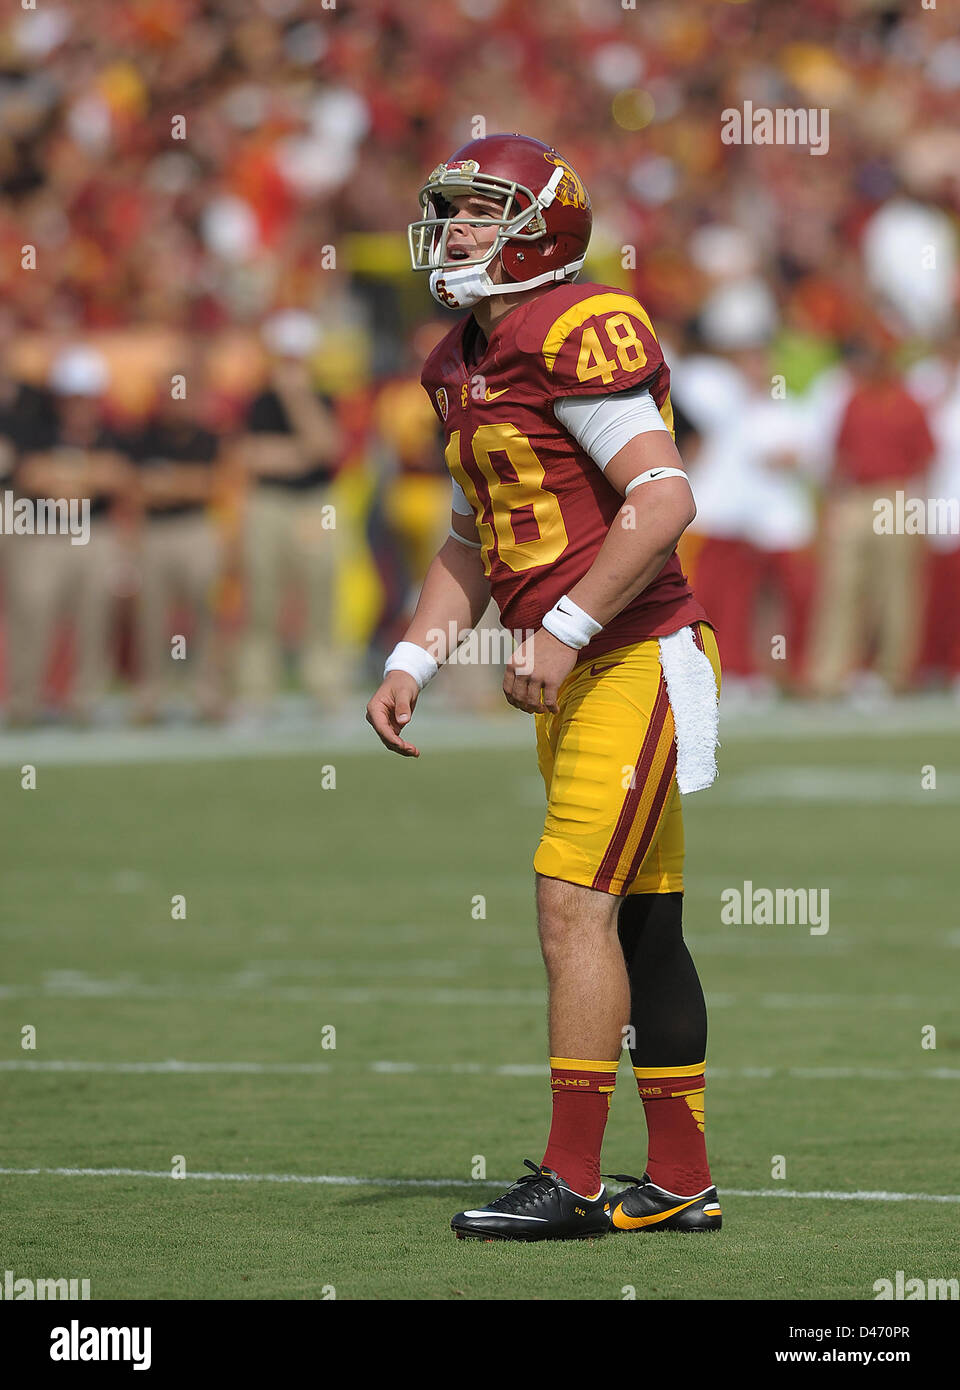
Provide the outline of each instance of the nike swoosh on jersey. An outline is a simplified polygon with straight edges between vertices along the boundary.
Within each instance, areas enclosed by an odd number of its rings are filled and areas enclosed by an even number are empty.
[[[504,394],[510,388],[503,388],[494,392],[489,388],[487,388],[484,400],[487,401],[491,401]]]

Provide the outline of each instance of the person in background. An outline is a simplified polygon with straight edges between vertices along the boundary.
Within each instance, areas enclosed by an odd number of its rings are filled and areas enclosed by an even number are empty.
[[[158,718],[164,698],[180,670],[185,666],[197,715],[208,720],[223,717],[223,695],[216,648],[215,589],[221,566],[223,543],[210,509],[218,479],[218,439],[202,422],[202,402],[195,373],[188,374],[185,397],[177,400],[167,389],[159,390],[153,412],[131,439],[130,453],[137,470],[142,520],[137,641],[139,664],[138,717],[146,723]],[[177,601],[189,617],[185,662],[175,659],[171,646],[173,606]]]
[[[935,354],[918,363],[907,377],[911,391],[928,410],[937,452],[929,479],[929,496],[942,502],[946,519],[941,529],[928,536],[927,593],[928,598],[921,665],[925,670],[946,680],[955,698],[960,699],[960,534],[956,528],[956,514],[960,509],[960,327],[955,323]]]
[[[403,622],[407,621],[427,570],[449,526],[449,476],[443,456],[443,440],[434,412],[421,387],[418,372],[411,370],[380,383],[373,409],[373,424],[382,467],[385,518],[400,550],[405,582]],[[411,355],[419,349],[421,360],[443,335],[433,321],[412,337]]]
[[[821,539],[823,547],[811,652],[811,689],[817,696],[830,698],[846,693],[854,674],[873,646],[871,684],[881,691],[898,693],[910,688],[921,627],[924,538],[919,534],[885,534],[875,526],[877,499],[894,500],[898,490],[909,496],[925,494],[925,478],[935,450],[925,411],[908,389],[894,363],[891,347],[874,338],[863,337],[847,350],[853,386],[839,422],[826,493]]]
[[[116,504],[130,501],[132,489],[131,463],[104,421],[103,398],[108,386],[108,371],[102,356],[87,346],[77,345],[64,349],[53,362],[48,383],[57,401],[48,434],[22,453],[13,476],[13,490],[19,498],[89,499],[90,531],[88,544],[74,544],[70,534],[23,534],[7,537],[8,656],[10,675],[9,721],[14,724],[34,723],[40,711],[42,682],[58,624],[67,616],[74,620],[74,677],[69,707],[76,721],[90,723],[106,690],[111,669],[109,641],[117,577],[122,558],[117,526],[111,514]]]
[[[806,680],[808,629],[815,574],[813,552],[816,529],[816,513],[806,417],[802,402],[776,382],[776,366],[769,346],[760,346],[737,353],[735,360],[748,389],[740,422],[742,448],[752,454],[750,505],[747,512],[746,538],[753,548],[754,610],[753,614],[761,670],[782,689],[800,693]]]
[[[25,451],[34,451],[51,441],[51,424],[54,412],[54,398],[49,389],[20,379],[11,362],[11,350],[17,327],[12,315],[0,308],[0,487],[8,487],[18,461]]]
[[[702,540],[692,565],[698,587],[716,620],[720,652],[734,674],[727,678],[726,700],[766,698],[776,685],[793,691],[803,684],[809,611],[813,584],[812,544],[817,523],[808,465],[808,431],[803,407],[778,381],[770,343],[759,341],[715,355],[694,355],[681,360],[673,377],[672,394],[699,429],[698,446],[689,459],[689,471],[699,512],[690,530]]]
[[[240,695],[251,708],[262,708],[276,692],[279,670],[281,605],[288,580],[294,580],[302,592],[305,614],[299,661],[302,684],[323,710],[339,706],[345,693],[345,661],[336,633],[335,589],[343,519],[335,514],[333,488],[342,441],[331,401],[316,394],[311,378],[308,359],[319,343],[319,325],[308,313],[283,310],[264,323],[262,334],[269,358],[266,383],[249,407],[241,451],[250,482],[247,504],[245,555],[248,596],[248,626],[242,642],[239,677]]]
[[[671,372],[671,397],[695,429],[698,445],[689,460],[689,474],[698,512],[689,530],[698,542],[692,567],[698,592],[716,624],[717,638],[724,667],[724,697],[729,705],[734,698],[750,699],[759,693],[754,635],[754,612],[759,573],[758,554],[750,536],[756,531],[756,521],[751,518],[757,482],[753,443],[744,426],[750,393],[748,383],[730,355],[696,351],[678,361]]]

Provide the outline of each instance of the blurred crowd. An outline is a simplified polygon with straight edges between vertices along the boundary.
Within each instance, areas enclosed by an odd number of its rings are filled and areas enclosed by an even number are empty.
[[[418,383],[420,362],[447,326],[408,262],[405,231],[426,173],[467,138],[507,128],[552,142],[581,173],[594,203],[595,231],[585,277],[629,288],[649,308],[671,366],[679,445],[693,478],[699,513],[681,557],[717,628],[729,691],[760,699],[779,689],[824,698],[943,685],[960,693],[960,533],[878,532],[877,497],[960,497],[960,353],[958,271],[960,44],[948,9],[858,0],[638,0],[417,0],[88,0],[27,8],[8,0],[0,8],[0,560],[3,706],[12,724],[57,712],[94,720],[112,692],[145,722],[181,709],[210,720],[267,708],[286,690],[334,710],[361,693],[398,637],[449,518],[449,487],[434,415]],[[829,109],[829,149],[818,156],[797,145],[728,145],[721,138],[721,113],[753,106]],[[89,497],[89,544],[61,535],[12,534],[10,499]],[[483,701],[494,686],[478,677],[458,694]]]

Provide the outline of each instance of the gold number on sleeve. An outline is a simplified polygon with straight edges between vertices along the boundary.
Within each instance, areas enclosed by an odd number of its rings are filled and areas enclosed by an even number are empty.
[[[646,351],[636,331],[629,315],[625,313],[616,313],[607,316],[603,321],[603,327],[622,370],[632,372],[639,370],[647,361]],[[614,379],[614,361],[605,356],[597,330],[593,326],[583,329],[577,366],[577,378],[584,383],[599,377],[607,385]]]

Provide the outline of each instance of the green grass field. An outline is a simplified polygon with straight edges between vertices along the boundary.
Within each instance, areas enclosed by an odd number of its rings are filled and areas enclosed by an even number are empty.
[[[2,768],[3,907],[0,1009],[1,1275],[90,1278],[94,1299],[313,1299],[333,1285],[338,1299],[621,1299],[631,1286],[639,1299],[871,1299],[877,1278],[960,1276],[957,1151],[960,1084],[955,866],[960,838],[960,735],[726,738],[717,786],[687,801],[687,934],[710,1004],[706,1137],[726,1223],[719,1236],[623,1235],[585,1244],[515,1245],[455,1241],[449,1216],[496,1193],[470,1179],[475,1156],[483,1156],[489,1184],[518,1177],[524,1157],[541,1158],[549,1116],[542,968],[535,939],[531,858],[543,819],[533,746],[425,752],[419,762],[321,747],[296,757],[39,767],[36,791],[21,791],[18,767]],[[722,926],[719,894],[743,884],[830,889],[830,932],[815,937],[804,926]],[[646,1149],[642,1110],[626,1065],[607,1129],[604,1170],[641,1172]],[[894,1201],[781,1195],[860,1192],[900,1194]],[[263,1175],[367,1179],[353,1184],[264,1180]],[[935,764],[939,790],[921,789],[921,766]],[[320,766],[335,763],[336,789],[321,789]],[[953,1204],[903,1199],[903,1194],[953,1195]],[[123,1169],[146,1175],[76,1175],[77,1169]],[[923,1026],[936,1026],[936,1051],[920,1047]],[[186,897],[186,920],[171,918],[171,898]],[[176,1154],[187,1164],[183,1181],[167,1177]],[[770,1176],[774,1155],[786,1159],[786,1179]],[[471,916],[475,894],[486,898],[485,919]],[[36,1049],[21,1048],[22,1029],[34,1027]]]

